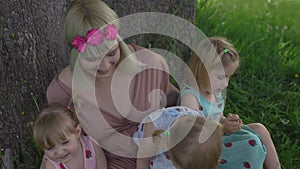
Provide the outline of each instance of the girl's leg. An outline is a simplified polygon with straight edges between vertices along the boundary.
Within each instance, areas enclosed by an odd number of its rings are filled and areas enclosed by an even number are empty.
[[[264,162],[264,166],[268,169],[281,169],[280,163],[276,150],[269,132],[263,124],[259,123],[252,123],[246,125],[249,127],[257,133],[265,146],[267,151],[266,157]]]

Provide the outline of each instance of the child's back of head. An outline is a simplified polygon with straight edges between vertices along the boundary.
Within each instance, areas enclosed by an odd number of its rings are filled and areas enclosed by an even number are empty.
[[[222,128],[219,123],[215,122],[216,121],[207,120],[199,116],[196,117],[191,115],[184,115],[176,120],[168,131],[164,131],[164,141],[169,151],[172,162],[174,166],[180,169],[213,169],[217,168],[218,161],[221,154],[222,146]],[[202,143],[200,143],[200,133],[208,130],[214,130],[209,138]],[[157,129],[152,135],[155,136],[163,132]]]

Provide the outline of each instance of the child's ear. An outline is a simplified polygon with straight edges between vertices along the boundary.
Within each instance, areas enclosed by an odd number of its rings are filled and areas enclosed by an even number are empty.
[[[81,130],[81,125],[79,123],[76,127],[76,136],[79,137],[80,137],[82,129]]]
[[[165,150],[169,150],[170,149],[170,145],[165,141],[162,142],[163,147]]]

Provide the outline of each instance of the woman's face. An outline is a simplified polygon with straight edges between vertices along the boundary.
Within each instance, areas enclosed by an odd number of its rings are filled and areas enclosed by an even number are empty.
[[[115,45],[112,49],[107,52],[103,58],[102,56],[96,57],[80,57],[79,59],[80,63],[84,70],[99,79],[104,78],[111,77],[113,74],[116,68],[116,66],[118,62],[120,59],[120,49],[118,45]]]

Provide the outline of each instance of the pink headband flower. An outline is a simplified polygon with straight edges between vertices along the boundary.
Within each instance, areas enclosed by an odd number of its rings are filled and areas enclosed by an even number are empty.
[[[118,32],[118,31],[115,26],[116,25],[107,25],[105,29],[105,33],[106,37],[108,40],[112,40],[116,39]]]
[[[87,32],[86,38],[77,35],[72,41],[72,46],[77,49],[80,53],[85,51],[86,47],[87,43],[88,44],[92,46],[97,46],[101,44],[104,40],[104,37],[109,40],[115,40],[117,37],[118,31],[115,25],[111,24],[108,24],[105,28],[104,33],[103,33],[98,29],[92,29]]]
[[[93,29],[87,32],[87,34],[86,39],[87,37],[87,43],[91,45],[92,46],[97,46],[103,42],[104,38],[101,32],[99,32],[101,31],[97,29]]]
[[[81,52],[85,51],[86,43],[86,42],[85,38],[79,37],[81,36],[76,36],[72,41],[72,46],[76,48],[77,48],[78,51]]]

